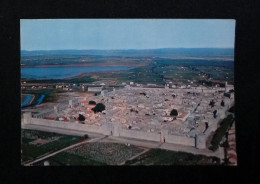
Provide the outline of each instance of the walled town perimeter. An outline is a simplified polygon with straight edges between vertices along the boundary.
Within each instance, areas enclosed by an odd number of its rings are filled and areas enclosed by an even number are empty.
[[[234,96],[227,97],[223,94],[231,89],[234,89],[233,85],[229,85],[224,88],[218,87],[211,88],[207,87],[173,88],[167,87],[163,88],[139,86],[140,87],[127,85],[123,88],[110,91],[100,89],[100,95],[75,95],[65,101],[58,103],[48,103],[42,104],[27,110],[22,114],[22,127],[29,125],[39,125],[57,129],[57,128],[90,132],[118,137],[169,143],[193,147],[200,149],[206,149],[206,143],[211,133],[217,129],[220,121],[225,118],[226,114],[230,107],[234,105]],[[89,104],[89,100],[104,104],[106,109],[98,113],[94,113],[92,109],[95,105]],[[170,115],[172,109],[178,110],[178,116],[174,117]],[[85,117],[85,121],[78,121],[77,117],[81,114]],[[209,105],[211,101],[214,101],[214,106]],[[223,100],[224,106],[220,105]]]

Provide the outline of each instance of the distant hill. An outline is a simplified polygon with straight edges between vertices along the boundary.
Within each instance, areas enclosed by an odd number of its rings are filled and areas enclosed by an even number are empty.
[[[31,56],[67,56],[71,55],[78,56],[133,56],[154,56],[152,57],[159,56],[157,57],[166,56],[181,56],[202,57],[233,57],[234,55],[234,49],[230,48],[224,48],[226,49],[218,48],[164,48],[160,49],[146,49],[138,50],[134,49],[124,50],[48,50],[27,51],[23,50],[21,51],[21,55],[22,57]]]

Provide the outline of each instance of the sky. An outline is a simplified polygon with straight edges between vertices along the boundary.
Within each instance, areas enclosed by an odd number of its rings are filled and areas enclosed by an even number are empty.
[[[145,49],[168,48],[234,48],[235,30],[235,20],[227,19],[21,19],[20,22],[21,46],[21,50],[55,50],[76,49],[80,50],[95,49],[107,50],[116,49]]]

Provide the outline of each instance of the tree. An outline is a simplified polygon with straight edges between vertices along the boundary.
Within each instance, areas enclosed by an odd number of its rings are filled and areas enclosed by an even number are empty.
[[[209,127],[208,122],[205,122],[205,128],[207,129]]]
[[[85,120],[85,117],[83,115],[79,114],[78,120],[83,121]]]
[[[217,110],[214,110],[213,113],[215,115],[213,115],[215,119],[216,117]]]
[[[85,134],[84,137],[86,139],[88,139],[89,135],[88,137],[88,134]]]
[[[146,93],[140,93],[140,95],[142,95],[146,96]]]
[[[229,112],[234,113],[235,110],[233,105],[229,110]]]
[[[211,142],[211,147],[210,145],[209,149],[214,151],[218,149],[219,145],[219,144],[224,136],[225,136],[226,133],[232,125],[232,123],[234,120],[232,115],[228,115],[227,118],[224,119],[220,124],[220,126],[216,131]]]
[[[92,109],[95,113],[98,112],[103,112],[101,111],[105,110],[105,105],[101,103],[99,103],[93,108]]]
[[[172,116],[178,116],[178,111],[175,109],[173,109],[170,114]]]
[[[223,100],[222,99],[221,106],[223,106],[224,108],[225,104]]]
[[[213,107],[215,106],[215,103],[212,99],[209,104],[212,108]]]
[[[94,101],[89,101],[89,104],[96,105],[96,102]]]

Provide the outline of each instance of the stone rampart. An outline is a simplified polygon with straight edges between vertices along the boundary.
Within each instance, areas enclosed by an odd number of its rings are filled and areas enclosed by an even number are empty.
[[[110,134],[110,130],[105,127],[96,126],[92,125],[81,124],[77,122],[72,123],[72,122],[57,121],[44,119],[35,118],[31,118],[31,121],[30,121],[25,124],[32,124],[36,125],[47,126],[57,128],[67,129],[72,130],[77,130],[89,132],[98,133],[108,135]]]
[[[172,135],[169,134],[165,135],[165,142],[170,143],[183,145],[188,146],[193,146],[194,148],[195,144],[195,139],[191,137],[182,136],[176,135]]]
[[[120,136],[123,137],[132,138],[144,140],[155,141],[160,142],[160,134],[148,132],[144,132],[135,130],[131,130],[121,129],[120,132]]]
[[[55,113],[55,109],[53,109],[51,110],[46,111],[36,114],[37,115],[33,115],[32,114],[33,118],[43,118],[50,115]]]
[[[110,124],[109,122],[106,127],[105,125],[101,126],[82,124],[81,124],[77,122],[68,122],[51,120],[36,118],[32,118],[30,114],[25,113],[23,118],[22,121],[23,124],[31,124],[51,127],[55,128],[59,128],[71,130],[76,130],[97,133],[107,135],[119,136],[121,137],[138,139],[151,141],[162,142],[165,140],[166,143],[170,143],[182,145],[195,147],[195,138],[176,135],[169,135],[167,131],[165,132],[162,130],[161,134],[150,132],[145,132],[134,130],[123,129],[119,126]],[[199,148],[205,149],[206,142],[205,135],[200,137],[199,141],[200,141],[198,149]]]

